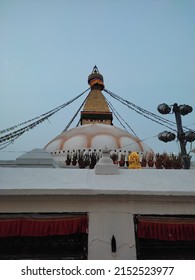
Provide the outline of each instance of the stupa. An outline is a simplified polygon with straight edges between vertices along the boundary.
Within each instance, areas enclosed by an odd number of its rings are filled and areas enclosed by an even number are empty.
[[[83,109],[80,114],[80,125],[76,127],[63,132],[52,140],[45,146],[45,150],[51,153],[55,160],[60,161],[65,161],[69,155],[74,156],[81,152],[88,153],[101,153],[105,148],[109,150],[111,154],[116,153],[122,153],[127,156],[130,152],[135,151],[141,154],[151,151],[151,148],[144,143],[138,138],[125,130],[113,125],[113,116],[110,110],[107,102],[102,92],[104,88],[104,81],[103,77],[99,72],[97,67],[95,66],[92,72],[88,77],[88,83],[90,86],[90,91],[84,105]]]

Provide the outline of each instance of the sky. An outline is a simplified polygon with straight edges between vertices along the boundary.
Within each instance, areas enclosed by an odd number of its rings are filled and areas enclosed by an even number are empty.
[[[0,0],[0,130],[5,129],[40,115],[72,99],[88,88],[87,79],[95,64],[104,78],[105,87],[109,90],[129,101],[141,107],[158,115],[157,106],[162,103],[171,105],[175,103],[191,105],[194,109],[192,113],[181,118],[184,125],[195,131],[195,16],[195,1],[190,0],[49,0]],[[23,135],[5,149],[0,151],[0,159],[14,159],[22,154],[35,148],[42,148],[63,130],[75,113],[86,96],[86,95],[57,113],[51,118]],[[157,134],[168,129],[149,120],[129,109],[104,93],[106,97],[139,137],[156,152],[171,152],[178,153],[179,149],[178,141],[165,143],[158,140]],[[174,114],[168,114],[166,118],[174,122]],[[122,127],[115,118],[114,126]],[[195,144],[187,145],[188,152]],[[77,126],[78,118],[71,126]]]

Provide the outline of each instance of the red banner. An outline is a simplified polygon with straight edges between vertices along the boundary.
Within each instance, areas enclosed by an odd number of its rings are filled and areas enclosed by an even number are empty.
[[[177,241],[181,240],[186,241],[195,240],[195,220],[186,219],[178,219],[180,220],[174,219],[159,219],[161,218],[155,219],[149,219],[139,218],[138,221],[138,226],[137,230],[138,234],[138,238],[152,239],[163,240]]]
[[[32,218],[0,219],[0,237],[23,236],[43,236],[62,235],[66,235],[78,233],[86,233],[88,228],[88,220],[87,216],[74,216],[76,217],[54,218],[46,219]]]

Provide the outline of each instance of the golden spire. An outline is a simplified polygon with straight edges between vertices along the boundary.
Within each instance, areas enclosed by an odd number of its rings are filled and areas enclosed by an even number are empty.
[[[99,72],[97,66],[94,66],[92,73],[88,76],[88,84],[90,85],[91,89],[91,90],[86,101],[82,112],[81,113],[81,125],[95,123],[112,124],[112,114],[106,101],[104,96],[101,91],[102,90],[104,89],[104,82],[103,77]]]

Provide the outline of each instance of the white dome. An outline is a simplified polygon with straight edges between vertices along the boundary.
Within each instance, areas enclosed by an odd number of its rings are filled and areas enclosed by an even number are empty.
[[[46,151],[53,152],[61,150],[65,151],[70,150],[94,149],[101,150],[105,149],[105,147],[110,150],[118,150],[135,151],[139,152],[144,153],[152,150],[147,145],[140,141],[140,139],[127,132],[124,130],[114,126],[110,125],[103,124],[99,124],[95,123],[96,124],[88,124],[84,125],[74,128],[62,133],[49,142],[45,147]]]

